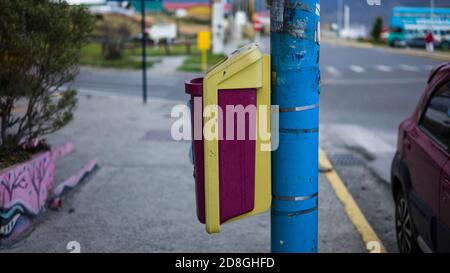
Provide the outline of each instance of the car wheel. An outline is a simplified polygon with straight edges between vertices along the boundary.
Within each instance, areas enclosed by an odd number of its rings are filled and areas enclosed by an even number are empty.
[[[407,201],[403,194],[404,193],[399,193],[396,200],[395,221],[398,248],[400,253],[415,253],[420,252],[416,239],[416,236]]]
[[[394,47],[399,48],[405,47],[404,43],[402,43],[402,41],[397,39],[393,41]]]

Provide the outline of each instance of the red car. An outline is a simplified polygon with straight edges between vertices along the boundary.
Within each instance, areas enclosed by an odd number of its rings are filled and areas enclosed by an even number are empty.
[[[404,253],[419,252],[450,252],[450,133],[450,63],[437,66],[431,73],[428,80],[428,85],[416,109],[412,115],[400,124],[398,138],[397,151],[391,167],[391,183],[393,196],[396,204],[395,221],[397,240],[399,251]]]

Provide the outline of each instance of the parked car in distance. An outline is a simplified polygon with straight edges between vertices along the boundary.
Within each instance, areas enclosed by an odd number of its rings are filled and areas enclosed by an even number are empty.
[[[415,48],[426,48],[426,38],[424,37],[415,37],[417,38],[413,38],[408,42],[408,46]]]
[[[391,168],[391,187],[396,206],[395,211],[395,224],[399,251],[404,253],[419,252],[450,252],[450,138],[450,62],[435,67],[430,74],[426,88],[413,114],[399,125],[397,149]]]
[[[450,8],[433,8],[433,9],[426,7],[393,7],[390,25],[390,32],[387,38],[388,45],[392,47],[425,47],[425,38],[428,32],[432,31],[434,38],[434,46],[443,50],[450,50]],[[432,22],[433,27],[430,29],[430,22]],[[429,17],[433,14],[432,18]]]

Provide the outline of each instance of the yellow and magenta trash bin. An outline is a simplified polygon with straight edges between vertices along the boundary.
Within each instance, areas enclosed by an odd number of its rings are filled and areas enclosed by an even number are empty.
[[[271,202],[271,160],[270,137],[270,56],[262,54],[257,45],[250,44],[234,52],[227,58],[211,68],[204,78],[197,78],[185,83],[186,93],[191,94],[194,172],[196,183],[197,214],[200,222],[206,224],[206,232],[211,233],[220,232],[220,225],[232,221],[260,213],[269,209]],[[210,136],[206,135],[207,128],[215,128]],[[203,118],[195,118],[195,112],[202,114]],[[202,103],[193,103],[196,99]]]

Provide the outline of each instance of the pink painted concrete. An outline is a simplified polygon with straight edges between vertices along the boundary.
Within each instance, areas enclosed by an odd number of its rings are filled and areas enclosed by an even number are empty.
[[[70,154],[74,149],[74,142],[68,142],[67,144],[47,152],[37,154],[30,160],[21,164],[18,164],[0,171],[0,242],[4,239],[13,239],[22,234],[45,209],[49,198],[52,193],[54,185],[55,163],[58,158]],[[69,181],[75,182],[76,176]],[[92,166],[92,163],[87,166]]]

